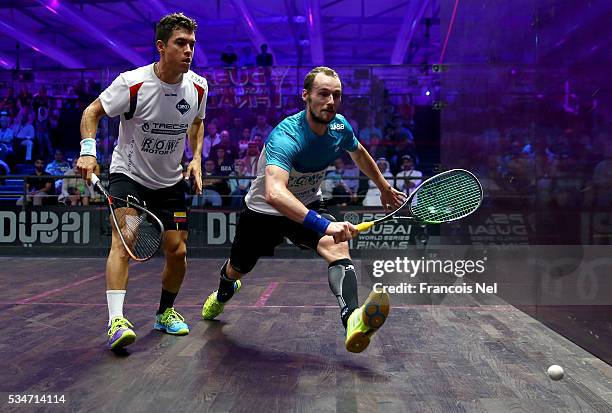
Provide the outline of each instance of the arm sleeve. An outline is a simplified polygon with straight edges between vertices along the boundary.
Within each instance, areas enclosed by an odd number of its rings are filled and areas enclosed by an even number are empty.
[[[298,151],[298,144],[293,138],[284,131],[277,128],[271,132],[265,145],[266,157],[266,165],[276,165],[289,172],[290,172],[293,166],[293,160]]]
[[[126,112],[128,112],[130,105],[130,93],[129,88],[122,74],[113,81],[111,85],[100,94],[100,100],[106,114],[110,117],[114,117]]]
[[[359,142],[358,141],[350,124],[346,119],[342,119],[342,122],[345,126],[343,135],[340,144],[341,148],[349,152],[353,152],[357,150]]]
[[[199,111],[198,110],[197,116],[201,119],[205,119],[206,115],[207,102],[208,92],[208,86],[207,82],[205,82],[204,87],[204,92],[202,100]]]

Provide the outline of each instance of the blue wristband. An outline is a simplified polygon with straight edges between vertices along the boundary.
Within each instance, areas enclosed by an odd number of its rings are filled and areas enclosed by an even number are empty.
[[[323,217],[314,210],[309,210],[302,224],[307,228],[312,230],[320,234],[325,234],[326,229],[330,225],[331,221]]]

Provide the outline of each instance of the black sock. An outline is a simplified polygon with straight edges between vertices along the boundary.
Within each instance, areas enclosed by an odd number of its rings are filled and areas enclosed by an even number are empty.
[[[173,306],[174,302],[176,297],[177,297],[178,293],[173,293],[166,290],[162,288],[162,291],[160,300],[160,304],[158,309],[157,314],[161,314],[168,308],[174,307]]]
[[[224,303],[230,300],[234,294],[235,290],[234,284],[236,280],[228,278],[226,270],[226,266],[229,264],[227,260],[221,268],[219,286],[217,294],[217,300],[222,303]]]
[[[349,258],[345,258],[330,263],[328,269],[328,277],[330,288],[335,295],[341,308],[341,317],[343,325],[346,329],[348,319],[352,313],[358,306],[358,293],[357,280],[353,263]]]

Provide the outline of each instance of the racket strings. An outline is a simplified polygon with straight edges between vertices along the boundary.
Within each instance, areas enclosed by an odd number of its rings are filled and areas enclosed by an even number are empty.
[[[162,239],[162,232],[158,225],[154,222],[150,222],[146,213],[140,212],[133,208],[124,208],[115,209],[115,214],[126,247],[137,259],[146,259],[154,255],[159,247]]]
[[[443,174],[433,179],[422,186],[412,200],[410,208],[415,217],[426,222],[435,223],[443,222],[458,219],[470,214],[477,209],[480,204],[482,197],[482,192],[481,187],[476,179],[470,174],[463,171],[451,171],[447,174]]]

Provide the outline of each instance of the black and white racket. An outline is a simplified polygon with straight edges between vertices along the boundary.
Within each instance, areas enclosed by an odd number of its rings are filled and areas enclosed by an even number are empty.
[[[128,200],[111,196],[95,174],[92,174],[91,179],[93,184],[106,198],[110,211],[111,219],[126,250],[132,259],[136,261],[145,261],[154,256],[161,244],[163,239],[164,229],[163,225],[159,218],[139,204],[137,200]]]
[[[381,218],[371,221],[366,221],[356,225],[357,231],[362,232],[379,223],[391,220],[408,220],[416,223],[431,224],[438,224],[458,220],[471,214],[477,210],[483,200],[483,189],[475,175],[465,169],[452,169],[436,175],[422,182],[398,209]]]

